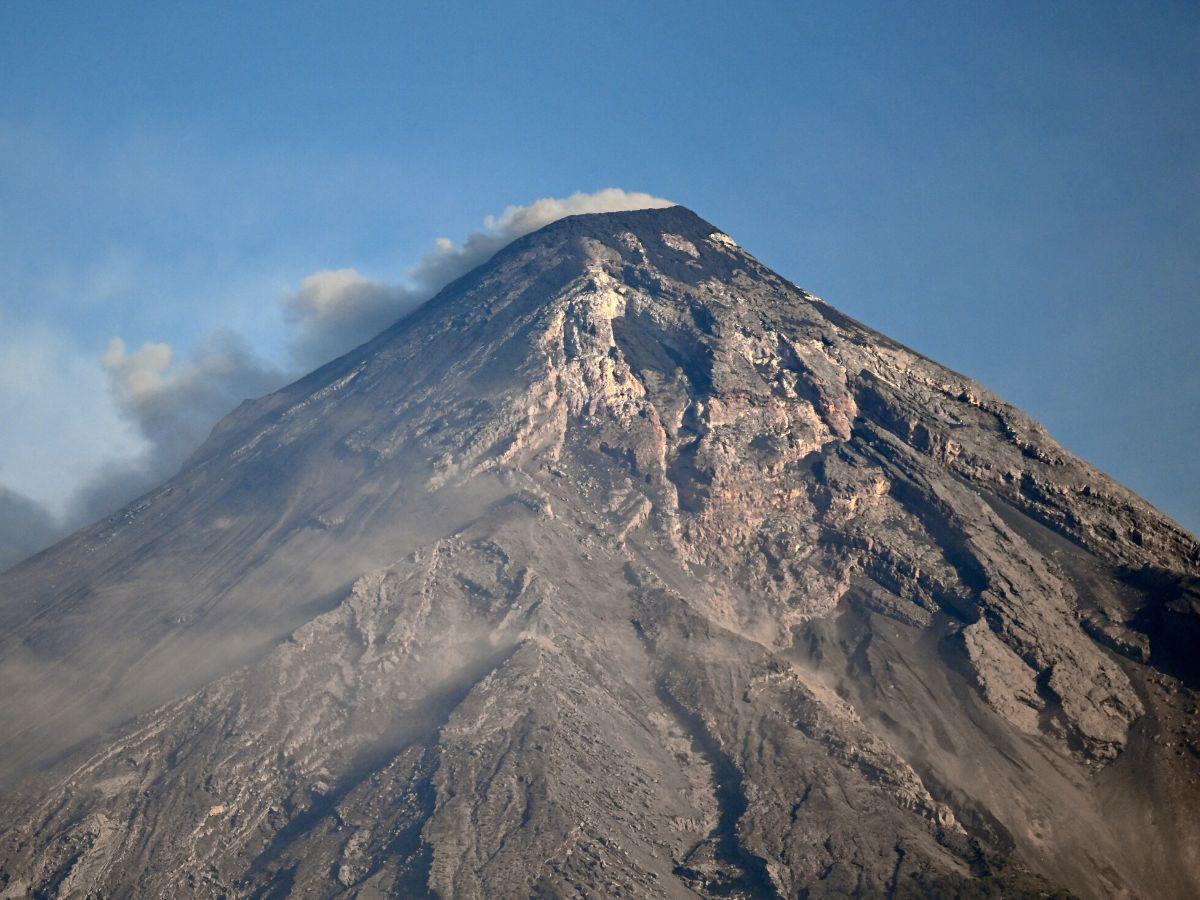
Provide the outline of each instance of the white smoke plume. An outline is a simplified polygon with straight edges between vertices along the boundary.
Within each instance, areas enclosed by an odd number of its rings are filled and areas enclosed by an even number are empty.
[[[675,205],[670,201],[644,193],[628,192],[614,187],[591,193],[578,192],[565,198],[542,198],[526,206],[509,206],[498,216],[490,216],[485,219],[483,230],[472,234],[459,246],[444,238],[438,239],[438,249],[424,257],[413,269],[411,277],[418,286],[423,287],[430,296],[442,287],[484,262],[512,241],[567,216],[589,213],[617,212],[635,209],[660,208]]]
[[[296,330],[291,350],[299,366],[309,370],[364,342],[433,297],[440,289],[483,263],[510,242],[569,215],[673,206],[673,202],[644,193],[608,188],[592,193],[576,193],[565,198],[543,198],[525,206],[509,206],[499,216],[487,216],[482,230],[472,233],[459,245],[445,237],[436,239],[436,249],[423,256],[409,272],[408,284],[391,284],[370,280],[352,268],[319,271],[304,279],[299,290],[282,298],[281,304],[286,321]]]
[[[112,339],[101,362],[117,413],[145,440],[145,449],[138,455],[110,461],[81,483],[65,515],[57,520],[33,501],[0,487],[0,525],[14,525],[0,535],[0,567],[42,547],[58,534],[103,517],[173,475],[207,435],[215,423],[244,399],[263,395],[368,340],[434,296],[441,288],[484,262],[510,242],[569,215],[667,207],[673,202],[648,194],[609,188],[590,193],[576,193],[564,198],[544,198],[523,206],[512,206],[484,220],[483,227],[458,243],[442,237],[412,268],[404,285],[373,280],[350,268],[321,270],[304,277],[298,289],[279,299],[292,357],[284,368],[258,357],[243,338],[226,330],[209,335],[193,352],[183,358],[167,343],[150,342],[131,352],[121,338]]]
[[[147,343],[131,354],[121,338],[111,340],[101,363],[108,377],[110,390],[120,415],[131,423],[147,443],[146,449],[136,457],[112,462],[80,487],[68,514],[74,526],[102,517],[172,475],[205,438],[217,420],[247,397],[258,396],[280,387],[287,375],[256,356],[241,337],[229,331],[211,333],[188,359],[177,360],[169,343]]]
[[[405,286],[372,281],[351,268],[319,271],[303,279],[299,290],[282,298],[281,305],[286,321],[295,331],[290,343],[294,360],[302,370],[314,368],[369,339],[428,299],[425,293]]]

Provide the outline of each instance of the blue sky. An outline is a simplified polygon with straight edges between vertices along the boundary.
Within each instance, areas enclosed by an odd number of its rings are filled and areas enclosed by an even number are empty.
[[[308,363],[285,311],[297,308],[314,273],[352,269],[364,303],[387,297],[442,235],[459,242],[508,206],[612,186],[667,197],[695,209],[772,267],[854,316],[985,384],[1041,419],[1060,441],[1145,496],[1194,532],[1200,529],[1200,308],[1200,8],[1192,3],[776,3],[433,4],[357,3],[53,4],[8,0],[0,13],[0,484],[69,519],[97,511],[78,496],[133,465],[128,486],[159,473],[138,462],[166,447],[163,386],[197,429],[249,386],[266,385]]]

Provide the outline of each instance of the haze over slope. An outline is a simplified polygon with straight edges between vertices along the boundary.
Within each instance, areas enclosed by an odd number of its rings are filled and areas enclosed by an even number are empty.
[[[973,383],[870,331],[765,269],[717,229],[681,207],[566,218],[518,240],[366,345],[225,419],[180,475],[117,514],[0,577],[1,754],[11,786],[0,853],[7,896],[288,894],[787,896],[1070,893],[1091,897],[1186,895],[1200,890],[1196,708],[1200,549],[1192,536],[1053,442],[1035,422]]]

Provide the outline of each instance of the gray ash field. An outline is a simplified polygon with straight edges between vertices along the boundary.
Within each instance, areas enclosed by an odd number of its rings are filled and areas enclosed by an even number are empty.
[[[774,274],[693,213],[677,208],[570,217],[519,240],[374,340],[284,389],[233,411],[176,477],[139,501],[0,576],[1,897],[926,897],[1184,897],[1200,895],[1200,545],[1159,512],[1056,444],[1039,425],[980,386],[871,331]]]

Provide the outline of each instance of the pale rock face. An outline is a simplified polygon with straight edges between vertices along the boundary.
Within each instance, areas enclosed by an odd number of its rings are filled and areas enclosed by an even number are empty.
[[[1192,537],[1053,442],[1038,425],[979,386],[889,341],[779,278],[694,214],[678,208],[566,218],[518,241],[378,338],[276,394],[245,404],[222,422],[180,475],[136,504],[0,578],[0,672],[14,688],[0,703],[8,791],[0,841],[0,893],[45,896],[782,896],[1185,896],[1200,891],[1196,696],[1200,550]]]
[[[1046,704],[1037,690],[1036,673],[989,628],[984,620],[980,619],[960,632],[967,655],[983,696],[991,706],[1015,727],[1028,734],[1037,734],[1039,717]]]

